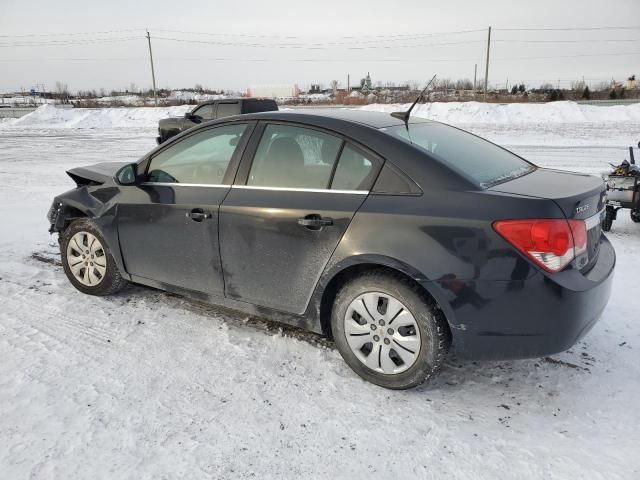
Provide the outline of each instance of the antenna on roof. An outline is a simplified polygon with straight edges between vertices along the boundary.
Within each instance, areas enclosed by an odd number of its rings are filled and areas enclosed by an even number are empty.
[[[437,76],[435,74],[413,103],[409,109],[405,112],[395,112],[391,113],[391,117],[397,118],[403,121],[408,130],[408,123],[410,116],[411,112],[417,103],[423,98],[424,94]]]

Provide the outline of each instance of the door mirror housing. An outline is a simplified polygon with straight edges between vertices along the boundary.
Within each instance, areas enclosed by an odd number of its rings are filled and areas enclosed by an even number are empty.
[[[116,173],[115,178],[117,184],[125,186],[130,185],[136,185],[138,180],[137,175],[137,163],[133,163],[124,166]]]

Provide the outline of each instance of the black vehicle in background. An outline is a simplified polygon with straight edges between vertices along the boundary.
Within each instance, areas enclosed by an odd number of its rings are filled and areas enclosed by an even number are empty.
[[[271,99],[255,98],[237,98],[235,99],[226,99],[214,100],[202,103],[198,105],[192,110],[186,113],[181,117],[163,119],[159,121],[157,143],[160,144],[164,142],[168,139],[200,123],[212,120],[235,115],[272,111],[278,111],[278,107],[275,101]]]
[[[120,290],[127,282],[147,285],[297,326],[332,337],[343,358],[358,375],[384,388],[410,388],[432,377],[442,365],[450,346],[462,357],[484,359],[537,357],[564,351],[585,335],[597,320],[609,299],[615,263],[615,251],[600,230],[606,192],[601,178],[541,168],[496,145],[454,127],[432,121],[362,111],[332,110],[312,113],[272,112],[236,116],[202,124],[154,149],[135,163],[105,163],[68,171],[77,187],[55,198],[49,213],[50,232],[59,232],[63,268],[73,286],[85,294],[106,295]]]

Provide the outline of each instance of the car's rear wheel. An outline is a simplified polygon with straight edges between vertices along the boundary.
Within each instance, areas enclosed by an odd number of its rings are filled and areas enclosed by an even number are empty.
[[[640,223],[640,211],[632,210],[631,210],[630,214],[631,220],[635,223]]]
[[[71,223],[60,235],[60,245],[63,268],[68,278],[75,288],[86,294],[97,295],[107,295],[115,293],[123,288],[128,283],[121,275],[110,252],[106,242],[101,233],[92,220],[88,219],[80,219]]]
[[[430,298],[414,284],[401,277],[382,271],[370,271],[352,280],[342,287],[336,297],[332,314],[332,330],[337,347],[345,361],[358,375],[375,384],[392,389],[404,389],[416,386],[434,377],[444,361],[450,344],[450,333],[442,313]]]

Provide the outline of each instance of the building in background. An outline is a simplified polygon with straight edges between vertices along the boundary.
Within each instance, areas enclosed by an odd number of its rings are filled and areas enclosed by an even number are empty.
[[[248,97],[255,97],[272,98],[278,100],[287,100],[297,98],[300,93],[298,86],[294,84],[292,85],[254,85],[249,87],[246,92]]]

